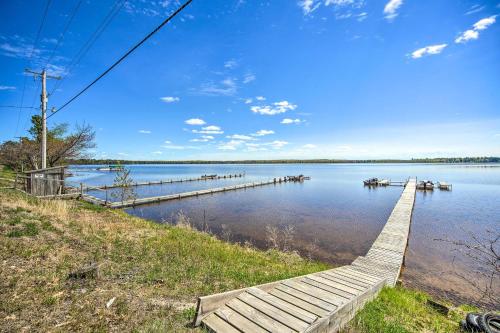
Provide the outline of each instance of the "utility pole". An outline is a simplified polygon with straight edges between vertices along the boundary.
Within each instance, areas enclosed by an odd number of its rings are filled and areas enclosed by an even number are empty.
[[[42,131],[41,154],[41,168],[44,169],[46,168],[46,164],[47,156],[46,157],[47,149],[47,130],[46,123],[47,115],[46,117],[48,99],[47,97],[46,80],[47,78],[59,80],[61,79],[61,77],[48,75],[44,68],[41,73],[33,71],[26,69],[25,71],[28,73],[33,74],[36,79],[37,76],[41,77],[42,82],[41,101],[42,123]]]

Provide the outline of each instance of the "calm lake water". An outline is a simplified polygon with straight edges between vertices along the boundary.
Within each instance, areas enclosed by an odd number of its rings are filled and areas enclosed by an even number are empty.
[[[202,196],[126,209],[128,213],[163,223],[175,223],[178,213],[182,212],[189,217],[193,225],[235,242],[251,242],[255,247],[264,248],[269,247],[267,226],[283,229],[293,227],[294,233],[291,247],[302,255],[336,264],[348,264],[358,256],[365,254],[383,227],[402,191],[402,187],[369,188],[363,186],[362,180],[371,177],[404,180],[411,176],[420,179],[442,180],[453,184],[453,191],[417,192],[407,256],[402,276],[406,284],[458,302],[473,302],[477,294],[457,273],[481,282],[473,272],[479,266],[459,252],[454,245],[435,239],[445,239],[453,241],[471,240],[471,236],[488,237],[488,230],[497,233],[500,228],[500,165],[414,164],[282,164],[278,165],[130,165],[133,181],[146,181],[198,177],[203,174],[225,174],[246,173],[242,178],[136,187],[137,197],[155,196],[264,180],[291,175],[303,174],[312,177],[310,181],[274,185]],[[88,185],[112,184],[116,173],[95,171],[96,166],[74,166],[71,171],[75,174],[69,180],[76,184],[82,182]],[[89,194],[104,198],[104,192],[94,191]],[[499,293],[499,285],[497,280],[493,286],[495,293]]]

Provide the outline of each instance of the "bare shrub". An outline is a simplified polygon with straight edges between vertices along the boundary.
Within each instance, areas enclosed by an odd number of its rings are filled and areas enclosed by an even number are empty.
[[[231,230],[230,230],[229,226],[225,224],[221,224],[221,230],[222,228],[221,237],[222,239],[228,242],[231,240],[232,236]]]
[[[312,242],[308,243],[306,247],[307,258],[310,260],[312,260],[314,256],[315,253],[320,249],[319,245],[319,241],[316,237]]]
[[[293,243],[295,232],[295,227],[291,225],[285,225],[281,230],[275,226],[266,225],[266,237],[268,244],[270,248],[281,250],[285,252],[292,252]]]
[[[483,238],[470,232],[462,231],[469,235],[469,240],[461,240],[437,239],[434,240],[445,242],[452,245],[454,250],[464,257],[472,260],[475,264],[476,268],[472,268],[472,276],[468,276],[456,270],[453,273],[466,282],[476,290],[478,294],[478,301],[484,303],[495,305],[500,304],[500,296],[498,292],[498,284],[500,272],[500,231],[494,231],[486,230],[486,234]]]
[[[282,233],[282,247],[283,251],[288,252],[292,250],[294,237],[295,233],[295,227],[291,225],[288,225],[283,228]]]
[[[280,234],[279,229],[275,226],[266,225],[266,237],[268,244],[269,247],[275,249],[279,249],[280,247],[280,242],[279,237],[280,239]]]
[[[182,211],[179,211],[176,216],[175,219],[175,225],[182,228],[191,229],[193,228],[190,218]]]

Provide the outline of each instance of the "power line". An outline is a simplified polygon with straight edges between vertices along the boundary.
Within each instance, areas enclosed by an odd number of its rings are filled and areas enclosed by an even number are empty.
[[[190,4],[194,0],[188,0],[181,6],[172,14],[164,20],[161,24],[145,37],[138,43],[127,52],[105,71],[78,93],[60,107],[53,113],[49,116],[47,118],[51,117],[63,109],[76,99],[108,73],[139,47],[146,41],[155,34],[166,24]]]
[[[71,62],[66,70],[66,75],[60,80],[56,82],[49,94],[50,97],[61,85],[64,80],[72,70],[76,67],[98,39],[119,12],[127,0],[116,0],[110,11],[108,13],[104,18],[97,28],[87,40],[77,53]]]
[[[48,10],[51,4],[52,0],[47,0],[47,2],[43,13],[41,22],[37,31],[36,37],[29,56],[28,59],[28,64],[31,65],[33,55],[36,48],[38,44],[40,38],[41,32],[45,24],[45,21],[47,16]],[[16,137],[18,132],[19,126],[19,124],[22,112],[22,108],[24,103],[24,99],[26,86],[27,76],[25,76],[24,79],[23,87],[20,106],[18,116],[15,133],[14,137],[15,135]]]
[[[42,68],[46,68],[49,64],[58,48],[59,48],[60,44],[64,38],[64,37],[79,9],[83,0],[79,0],[76,5],[73,9],[68,19],[66,24],[57,41],[56,44],[52,50],[50,55],[44,67]]]
[[[7,105],[0,105],[0,108],[10,108],[27,109],[35,109],[35,108],[27,106],[23,106]]]

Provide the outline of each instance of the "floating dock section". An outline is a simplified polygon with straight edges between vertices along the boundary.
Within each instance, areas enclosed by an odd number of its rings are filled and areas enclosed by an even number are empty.
[[[195,321],[195,325],[202,325],[211,332],[336,332],[351,320],[359,309],[368,301],[375,297],[384,285],[394,286],[400,274],[407,243],[416,190],[416,179],[410,179],[383,229],[366,256],[357,258],[351,265],[294,278],[199,298]]]

